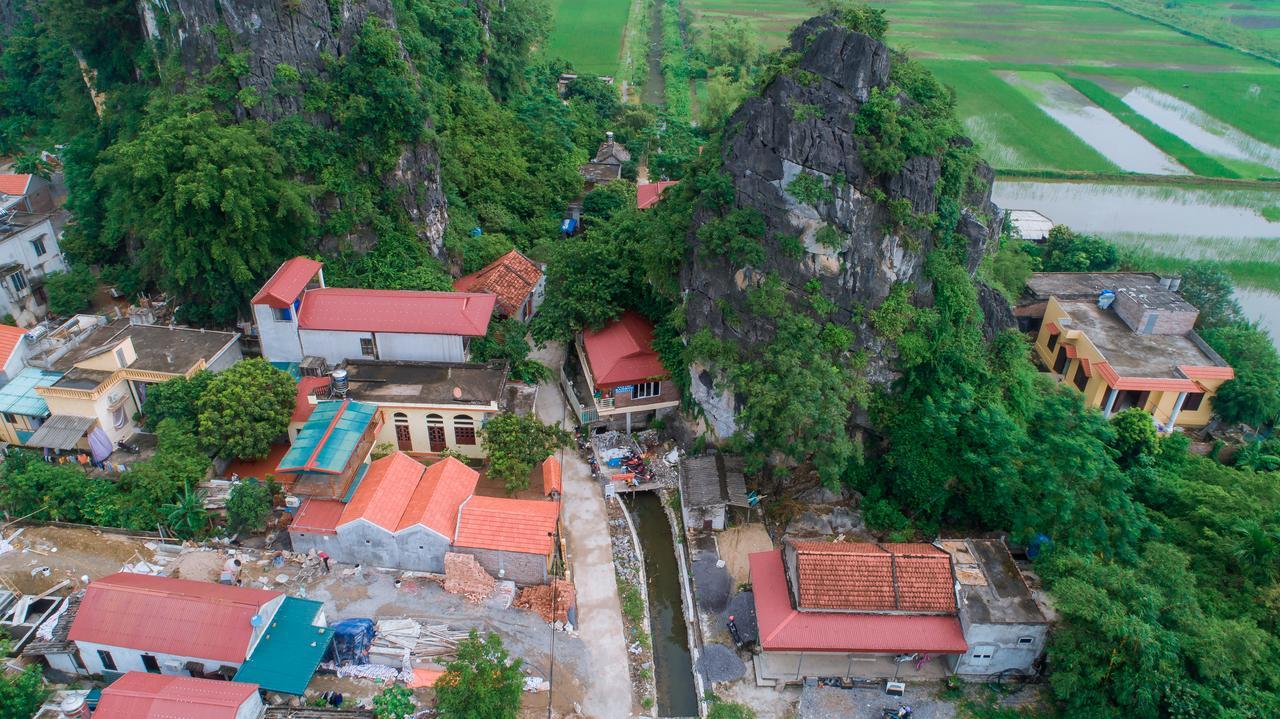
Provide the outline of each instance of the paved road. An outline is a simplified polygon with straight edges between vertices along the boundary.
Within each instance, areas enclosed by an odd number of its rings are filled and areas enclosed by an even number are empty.
[[[585,715],[594,719],[622,719],[631,715],[632,697],[623,627],[613,565],[605,505],[598,485],[591,477],[587,466],[573,448],[560,451],[563,468],[562,522],[568,534],[578,605],[578,633],[589,651],[593,673],[588,679],[582,708]],[[537,415],[546,423],[560,423],[568,429],[573,427],[556,381],[540,385],[536,403]],[[558,368],[564,359],[563,345],[552,345],[535,353],[536,358],[553,368]]]

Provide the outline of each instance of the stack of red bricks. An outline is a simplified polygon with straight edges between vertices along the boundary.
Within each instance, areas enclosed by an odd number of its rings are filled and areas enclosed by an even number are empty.
[[[556,621],[567,623],[569,610],[574,604],[576,600],[575,588],[571,582],[557,579],[553,585],[542,585],[527,587],[520,591],[513,603],[516,607],[533,611],[549,623]],[[555,591],[554,601],[555,617],[552,616],[553,598],[553,586]]]
[[[470,555],[455,553],[446,553],[444,557],[445,577],[444,588],[447,592],[462,595],[475,604],[481,602],[491,597],[497,581],[485,571],[475,558]]]

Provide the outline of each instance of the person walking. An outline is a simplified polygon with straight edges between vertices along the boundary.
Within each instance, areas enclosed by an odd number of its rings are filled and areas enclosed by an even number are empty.
[[[318,556],[322,563],[324,575],[330,573],[330,558],[328,554],[324,552],[319,552]]]

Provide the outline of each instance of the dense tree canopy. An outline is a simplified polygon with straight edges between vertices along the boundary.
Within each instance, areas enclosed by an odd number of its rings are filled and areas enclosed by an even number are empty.
[[[528,486],[531,473],[536,466],[569,441],[569,434],[559,427],[544,424],[532,415],[518,415],[510,412],[500,414],[486,423],[481,430],[482,440],[489,459],[489,476],[503,482],[508,491],[515,492]]]
[[[436,711],[442,716],[475,719],[513,719],[519,715],[521,690],[523,686],[522,659],[511,660],[499,636],[488,632],[482,639],[474,629],[469,637],[459,642],[455,660],[446,664],[446,672],[435,683]]]
[[[288,373],[273,367],[263,358],[245,359],[211,379],[197,401],[198,428],[201,445],[211,454],[224,458],[261,459],[269,453],[271,443],[285,433],[294,407],[296,383]]]

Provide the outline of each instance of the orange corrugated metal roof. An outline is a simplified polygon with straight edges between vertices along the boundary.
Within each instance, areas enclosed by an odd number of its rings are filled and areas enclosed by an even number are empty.
[[[262,304],[281,309],[289,307],[303,292],[309,282],[322,269],[322,263],[306,257],[295,257],[283,263],[252,299],[250,304]]]
[[[15,349],[23,339],[27,332],[25,329],[7,325],[0,325],[0,368],[11,357]]]
[[[654,183],[637,184],[636,190],[637,208],[643,210],[652,207],[658,203],[664,191],[679,183],[676,181],[662,181]]]
[[[560,502],[555,502],[476,496],[467,501],[461,509],[454,544],[460,547],[518,552],[551,556],[554,546],[553,535],[557,527]]]
[[[544,495],[549,495],[553,492],[562,492],[562,469],[561,464],[557,458],[553,456],[549,456],[542,464],[542,471]]]
[[[485,293],[333,288],[320,288],[306,292],[298,316],[298,325],[301,329],[471,336],[485,336],[496,300],[493,295]]]
[[[636,312],[628,310],[619,318],[598,331],[583,332],[583,343],[589,365],[597,386],[607,388],[667,376],[667,371],[652,347],[653,335],[653,324]]]
[[[538,265],[518,251],[513,249],[477,272],[459,278],[452,283],[455,290],[461,292],[468,291],[485,292],[495,295],[497,306],[508,316],[518,316],[520,310],[544,274]]]
[[[865,611],[910,611],[926,613],[951,613],[957,610],[950,556],[933,545],[918,543],[849,543],[795,542],[800,608]]]
[[[322,534],[335,534],[337,525],[340,520],[346,505],[338,500],[307,498],[302,503],[293,520],[289,525],[289,531],[295,531]]]
[[[458,507],[473,493],[479,474],[451,456],[426,467],[405,453],[397,451],[373,462],[342,514],[337,526],[363,519],[393,533],[417,525],[427,527],[447,538],[452,537],[456,528]]]
[[[281,596],[282,592],[222,585],[214,583],[138,574],[118,573],[90,582],[68,634],[70,640],[222,662],[242,662],[247,658],[253,630],[251,619],[261,611],[262,606]]]
[[[241,706],[253,700],[259,689],[258,684],[177,676],[169,676],[131,670],[103,690],[101,698],[92,715],[95,719],[171,719],[178,717],[185,719],[235,719]]]
[[[29,186],[32,175],[28,174],[18,174],[6,173],[0,175],[0,194],[15,196],[21,196],[25,195]]]

